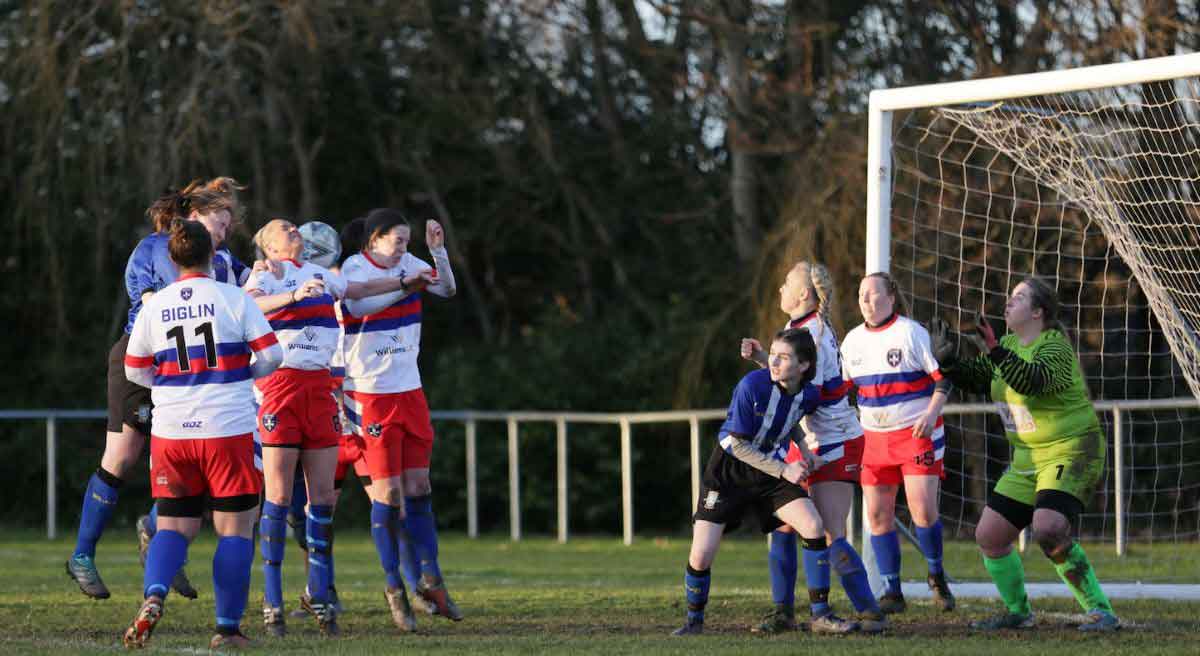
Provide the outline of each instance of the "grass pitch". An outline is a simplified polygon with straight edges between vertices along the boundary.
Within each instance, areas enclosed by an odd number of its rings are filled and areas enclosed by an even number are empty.
[[[715,565],[705,636],[674,639],[667,634],[683,622],[682,575],[689,543],[685,538],[641,539],[630,548],[611,538],[579,538],[563,546],[543,537],[513,543],[495,536],[474,541],[452,534],[442,536],[441,557],[450,589],[468,618],[460,624],[421,616],[419,635],[401,635],[392,627],[382,593],[382,575],[367,532],[341,528],[335,550],[338,589],[347,611],[340,619],[344,636],[335,640],[320,639],[313,621],[289,618],[289,637],[277,641],[265,637],[260,620],[261,575],[256,564],[243,630],[257,642],[253,652],[294,654],[421,653],[694,654],[708,652],[763,655],[815,650],[823,656],[885,654],[956,655],[1197,654],[1200,604],[1164,601],[1117,601],[1116,608],[1128,627],[1114,636],[1085,636],[1073,629],[1078,607],[1070,600],[1036,600],[1040,628],[1033,631],[983,635],[970,632],[965,623],[995,611],[999,602],[964,598],[955,613],[938,613],[924,600],[910,600],[910,612],[895,618],[893,630],[883,636],[813,637],[803,633],[767,637],[748,632],[771,607],[763,539],[727,539]],[[141,574],[132,530],[114,528],[99,546],[98,563],[114,597],[102,602],[84,598],[62,570],[73,543],[63,540],[49,542],[30,531],[5,531],[0,541],[0,654],[121,653],[120,635],[140,605]],[[188,569],[202,596],[194,602],[173,595],[147,651],[154,653],[206,653],[213,622],[211,562],[215,541],[207,530],[192,548]],[[947,544],[947,568],[957,579],[982,580],[986,577],[971,544]],[[1141,560],[1114,561],[1094,547],[1102,580],[1147,580],[1135,569]],[[290,611],[303,585],[300,552],[291,546],[285,562],[285,596]],[[1052,572],[1033,550],[1025,555],[1030,580],[1051,580]],[[905,579],[921,580],[923,562],[905,546]],[[849,607],[835,581],[834,604],[843,611]],[[1176,567],[1195,569],[1196,560],[1172,558]]]

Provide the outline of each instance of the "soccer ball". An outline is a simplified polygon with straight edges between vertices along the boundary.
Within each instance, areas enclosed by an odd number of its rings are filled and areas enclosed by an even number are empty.
[[[336,265],[341,252],[341,246],[339,234],[333,227],[319,220],[312,220],[300,226],[299,231],[304,241],[303,255],[305,260],[322,267],[329,268]]]

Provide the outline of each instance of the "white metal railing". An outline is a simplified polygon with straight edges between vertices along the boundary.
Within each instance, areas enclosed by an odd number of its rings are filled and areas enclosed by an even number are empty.
[[[494,411],[443,411],[430,413],[435,421],[463,422],[465,430],[465,447],[468,536],[478,537],[477,427],[480,422],[503,422],[507,425],[510,533],[513,541],[522,539],[519,442],[521,423],[553,423],[556,428],[556,496],[558,541],[567,542],[569,535],[568,480],[568,428],[570,424],[607,424],[619,427],[622,503],[622,533],[625,544],[631,544],[634,534],[632,444],[634,425],[688,422],[690,432],[690,460],[692,509],[697,505],[702,470],[700,421],[721,420],[727,415],[724,408],[660,412],[608,413],[533,411],[512,412]],[[1112,415],[1114,459],[1114,504],[1117,555],[1124,555],[1126,546],[1125,519],[1127,501],[1125,487],[1125,415],[1130,412],[1154,410],[1200,408],[1200,402],[1192,398],[1153,400],[1101,401],[1094,403],[1097,410]],[[0,420],[44,419],[46,426],[46,486],[47,538],[57,537],[57,424],[61,420],[102,419],[107,415],[102,410],[32,410],[0,411]],[[943,415],[984,414],[995,411],[992,404],[949,404],[943,410]],[[868,541],[863,533],[864,550]]]

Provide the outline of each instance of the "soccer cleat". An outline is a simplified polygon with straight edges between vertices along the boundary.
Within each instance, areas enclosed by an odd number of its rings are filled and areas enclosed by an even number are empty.
[[[1097,609],[1089,612],[1087,616],[1089,620],[1079,626],[1077,630],[1085,632],[1111,632],[1120,630],[1121,626],[1119,619],[1113,614],[1109,612]]]
[[[907,606],[906,601],[902,593],[885,593],[879,600],[879,606],[881,611],[886,614],[897,614],[905,612]]]
[[[265,604],[262,609],[263,613],[264,626],[268,634],[274,637],[280,638],[286,636],[286,623],[282,607],[271,607]]]
[[[329,601],[338,615],[342,615],[344,613],[344,609],[341,603],[336,590],[333,584],[328,585],[328,591]]]
[[[392,615],[393,621],[400,630],[407,632],[416,632],[416,623],[412,608],[409,602],[407,594],[404,588],[396,588],[386,587],[385,592],[385,597]]]
[[[415,588],[416,595],[433,607],[433,614],[442,616],[456,622],[463,620],[463,615],[449,595],[443,580],[422,577]]]
[[[854,632],[858,630],[859,626],[857,622],[845,620],[830,612],[819,617],[812,617],[808,623],[810,632],[814,634],[842,635]]]
[[[310,596],[306,594],[301,599],[304,609],[316,619],[322,635],[328,637],[335,637],[341,633],[336,621],[337,613],[332,603],[325,603],[314,601]]]
[[[209,649],[214,651],[226,649],[242,649],[252,646],[253,642],[239,630],[233,633],[218,633],[213,636],[209,644]]]
[[[144,568],[146,562],[149,546],[153,536],[147,525],[149,520],[148,515],[143,515],[136,520],[136,528],[138,539],[139,564]]]
[[[134,620],[124,633],[122,641],[125,647],[131,649],[138,649],[143,648],[163,614],[163,600],[155,595],[145,599]]]
[[[886,614],[879,610],[870,610],[860,613],[857,620],[860,632],[867,634],[874,634],[881,633],[888,628],[888,620]]]
[[[704,620],[689,620],[686,624],[671,633],[672,636],[680,636],[699,635],[703,633]]]
[[[94,599],[106,599],[111,596],[110,592],[102,581],[92,558],[85,555],[74,555],[66,562],[65,567],[68,576],[77,583],[82,593]]]
[[[419,595],[415,595],[411,600],[411,606],[415,612],[433,616],[436,612],[436,608],[422,597]]]
[[[946,580],[944,573],[930,574],[927,580],[929,588],[932,594],[933,601],[945,612],[953,611],[956,606],[956,600]]]
[[[1019,630],[1024,629],[1032,629],[1035,625],[1035,621],[1032,613],[1025,615],[1013,613],[1005,611],[994,616],[983,620],[978,620],[970,623],[970,628],[978,630],[993,631],[1007,629]]]
[[[750,630],[755,633],[775,634],[793,631],[797,630],[797,624],[795,618],[794,608],[790,606],[782,604],[777,604],[775,610],[765,616],[762,622]]]
[[[191,583],[182,565],[174,576],[171,583],[171,588],[182,596],[191,600],[197,599],[198,592]]]

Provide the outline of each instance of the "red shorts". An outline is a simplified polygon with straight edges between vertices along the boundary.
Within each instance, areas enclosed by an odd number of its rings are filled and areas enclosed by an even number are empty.
[[[839,481],[854,483],[858,483],[860,479],[860,472],[864,446],[864,438],[859,436],[840,443],[820,446],[817,453],[827,461],[809,476],[803,484],[807,487],[815,483]],[[789,463],[800,460],[802,453],[796,445],[792,442],[785,461]]]
[[[343,481],[350,468],[353,467],[355,475],[361,477],[368,476],[366,462],[364,458],[364,451],[361,437],[353,434],[343,434],[339,443],[338,459],[334,477],[336,482]]]
[[[930,438],[917,439],[912,436],[912,426],[888,432],[864,431],[865,445],[862,462],[861,484],[865,486],[899,485],[905,476],[937,476],[944,479],[943,457],[945,441],[943,422],[940,417]]]
[[[345,391],[346,417],[363,443],[368,475],[373,481],[402,475],[405,470],[429,468],[434,435],[426,398],[421,388],[405,392],[386,394],[374,394],[352,391]]]
[[[205,495],[215,499],[259,494],[262,488],[262,477],[254,463],[254,444],[252,434],[248,434],[219,438],[195,439],[168,439],[151,435],[151,489],[153,498],[181,498]]]
[[[323,449],[337,446],[341,435],[341,422],[337,404],[330,390],[331,378],[328,370],[311,371],[283,368],[255,383],[264,396],[258,413],[260,433],[264,447],[287,447],[307,449]]]

